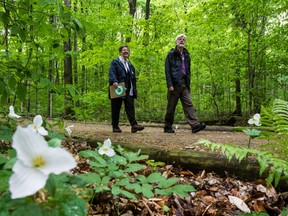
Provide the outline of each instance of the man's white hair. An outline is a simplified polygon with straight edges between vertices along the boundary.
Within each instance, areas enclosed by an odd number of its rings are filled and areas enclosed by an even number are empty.
[[[180,37],[184,37],[186,41],[186,35],[184,34],[180,34],[176,36],[175,42],[177,42],[177,41]]]

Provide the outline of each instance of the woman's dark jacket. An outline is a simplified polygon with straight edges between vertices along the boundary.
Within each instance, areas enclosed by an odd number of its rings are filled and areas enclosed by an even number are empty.
[[[120,83],[123,82],[125,83],[126,91],[126,95],[130,95],[129,94],[131,87],[131,82],[133,86],[133,97],[136,98],[137,98],[136,79],[135,69],[133,65],[129,62],[128,61],[129,71],[131,72],[127,73],[125,68],[123,64],[119,58],[116,59],[111,62],[111,63],[109,71],[109,85],[113,85],[114,82]]]
[[[173,86],[175,88],[180,87],[182,83],[182,64],[181,55],[178,49],[175,46],[168,54],[165,61],[165,73],[166,77],[167,87]],[[187,49],[184,48],[184,59],[186,71],[186,76],[185,81],[186,79],[186,85],[189,91],[190,91],[190,87],[191,73],[190,68],[191,60],[190,55]]]

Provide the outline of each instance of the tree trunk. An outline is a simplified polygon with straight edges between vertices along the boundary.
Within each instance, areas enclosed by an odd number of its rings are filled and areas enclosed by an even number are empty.
[[[128,0],[129,8],[129,13],[134,19],[134,16],[136,12],[136,6],[137,0]],[[131,36],[128,36],[126,39],[126,43],[132,42],[131,41]],[[133,30],[132,32],[132,25],[131,23],[130,33],[132,34]]]
[[[71,28],[68,26],[66,26],[67,34],[67,39],[64,43],[64,50],[65,54],[64,65],[64,85],[65,93],[64,97],[65,105],[64,103],[65,108],[64,113],[64,117],[72,117],[74,113],[72,109],[72,103],[73,105],[72,97],[70,93],[67,88],[67,84],[68,86],[72,84],[73,84],[72,65],[72,57],[70,53],[71,53]],[[69,8],[71,7],[71,1],[69,0],[65,0],[65,6]]]
[[[255,76],[254,71],[251,60],[251,32],[250,28],[247,32],[247,61],[248,79],[248,103],[249,115],[251,115],[254,113],[253,110],[253,100],[254,82],[254,78]]]
[[[238,116],[242,116],[242,112],[241,107],[242,107],[241,100],[241,83],[240,74],[240,70],[238,67],[235,71],[235,77],[236,75],[235,84],[235,92],[236,108],[233,114]]]

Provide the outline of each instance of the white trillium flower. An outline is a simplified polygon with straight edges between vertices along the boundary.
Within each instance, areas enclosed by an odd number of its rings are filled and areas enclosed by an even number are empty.
[[[67,127],[66,126],[65,130],[68,134],[70,137],[72,133],[72,128],[74,128],[74,125],[71,125]]]
[[[50,173],[59,174],[68,171],[76,166],[76,162],[72,155],[67,151],[58,147],[54,148],[49,146],[45,140],[43,136],[39,135],[29,128],[23,128],[18,126],[13,136],[12,141],[12,147],[16,150],[17,156],[17,160],[14,165],[12,169],[14,173],[11,176],[9,180],[9,188],[12,195],[11,198],[14,199],[29,196],[34,194],[45,186],[47,180]]]
[[[13,118],[11,119],[19,118],[22,117],[20,116],[16,114],[15,115],[14,108],[12,105],[9,107],[9,112],[8,117]]]
[[[248,120],[248,124],[255,124],[257,126],[261,126],[260,121],[260,114],[256,113],[258,114],[255,114],[252,118]]]
[[[45,136],[48,135],[48,131],[43,127],[41,126],[43,122],[42,117],[41,115],[36,115],[33,120],[33,124],[31,124],[27,127],[30,128],[36,132],[37,132],[41,135]]]
[[[100,148],[98,151],[99,154],[101,155],[105,154],[110,157],[111,157],[115,155],[115,151],[111,148],[111,144],[112,144],[110,139],[108,138],[109,139],[105,140],[103,146],[101,147]]]

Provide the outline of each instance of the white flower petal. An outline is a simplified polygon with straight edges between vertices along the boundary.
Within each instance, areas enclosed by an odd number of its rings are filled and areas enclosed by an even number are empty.
[[[76,164],[75,160],[71,154],[67,151],[63,149],[59,148],[54,148],[50,147],[42,154],[44,159],[45,159],[45,164],[43,168],[39,168],[40,170],[46,174],[54,173],[55,174],[60,174],[60,173],[68,171],[76,167],[77,164]]]
[[[36,115],[33,120],[34,125],[39,126],[41,126],[43,122],[42,117],[41,115]]]
[[[99,154],[102,155],[106,153],[106,151],[104,151],[104,147],[100,147],[98,151]]]
[[[48,134],[48,132],[44,127],[40,126],[37,130],[39,134],[43,136],[47,136]]]
[[[33,158],[43,152],[45,152],[48,147],[48,144],[42,136],[34,132],[34,131],[29,128],[23,128],[19,126],[18,126],[12,138],[12,147],[16,150],[17,154],[17,158],[24,162],[25,162],[26,165],[31,164],[31,158]]]
[[[253,119],[249,119],[248,122],[248,124],[254,124],[254,123]]]
[[[16,131],[13,136],[12,141],[12,147],[16,150],[17,156],[17,160],[12,169],[14,173],[9,179],[10,189],[13,199],[28,196],[33,194],[45,186],[48,177],[50,173],[60,174],[61,172],[68,171],[76,166],[75,160],[71,154],[67,151],[63,149],[59,148],[54,148],[50,147],[43,137],[29,128],[25,128],[17,127]]]
[[[10,104],[9,109],[10,113],[16,113],[14,111],[14,107],[11,105]]]
[[[260,118],[260,114],[256,113],[253,117],[255,120],[259,120]]]
[[[115,155],[115,151],[111,148],[110,148],[106,151],[106,155],[110,157],[113,157]]]
[[[12,195],[11,198],[13,199],[20,198],[35,194],[36,192],[44,187],[48,178],[48,176],[41,172],[36,169],[30,168],[20,164],[22,163],[18,163],[17,166],[19,166],[14,174],[12,174],[9,180],[9,189]]]
[[[111,147],[111,140],[109,138],[105,140],[103,146],[109,148]]]
[[[67,127],[66,126],[65,131],[68,133],[69,137],[72,133],[72,128],[74,128],[74,125],[71,125]]]
[[[35,132],[37,132],[35,128],[34,129],[34,124],[30,124],[30,125],[27,126],[29,127],[26,127],[34,131]]]
[[[14,108],[12,105],[9,107],[9,112],[8,117],[12,118],[12,119],[16,118],[20,118],[22,116],[20,116],[16,114],[15,115]]]

